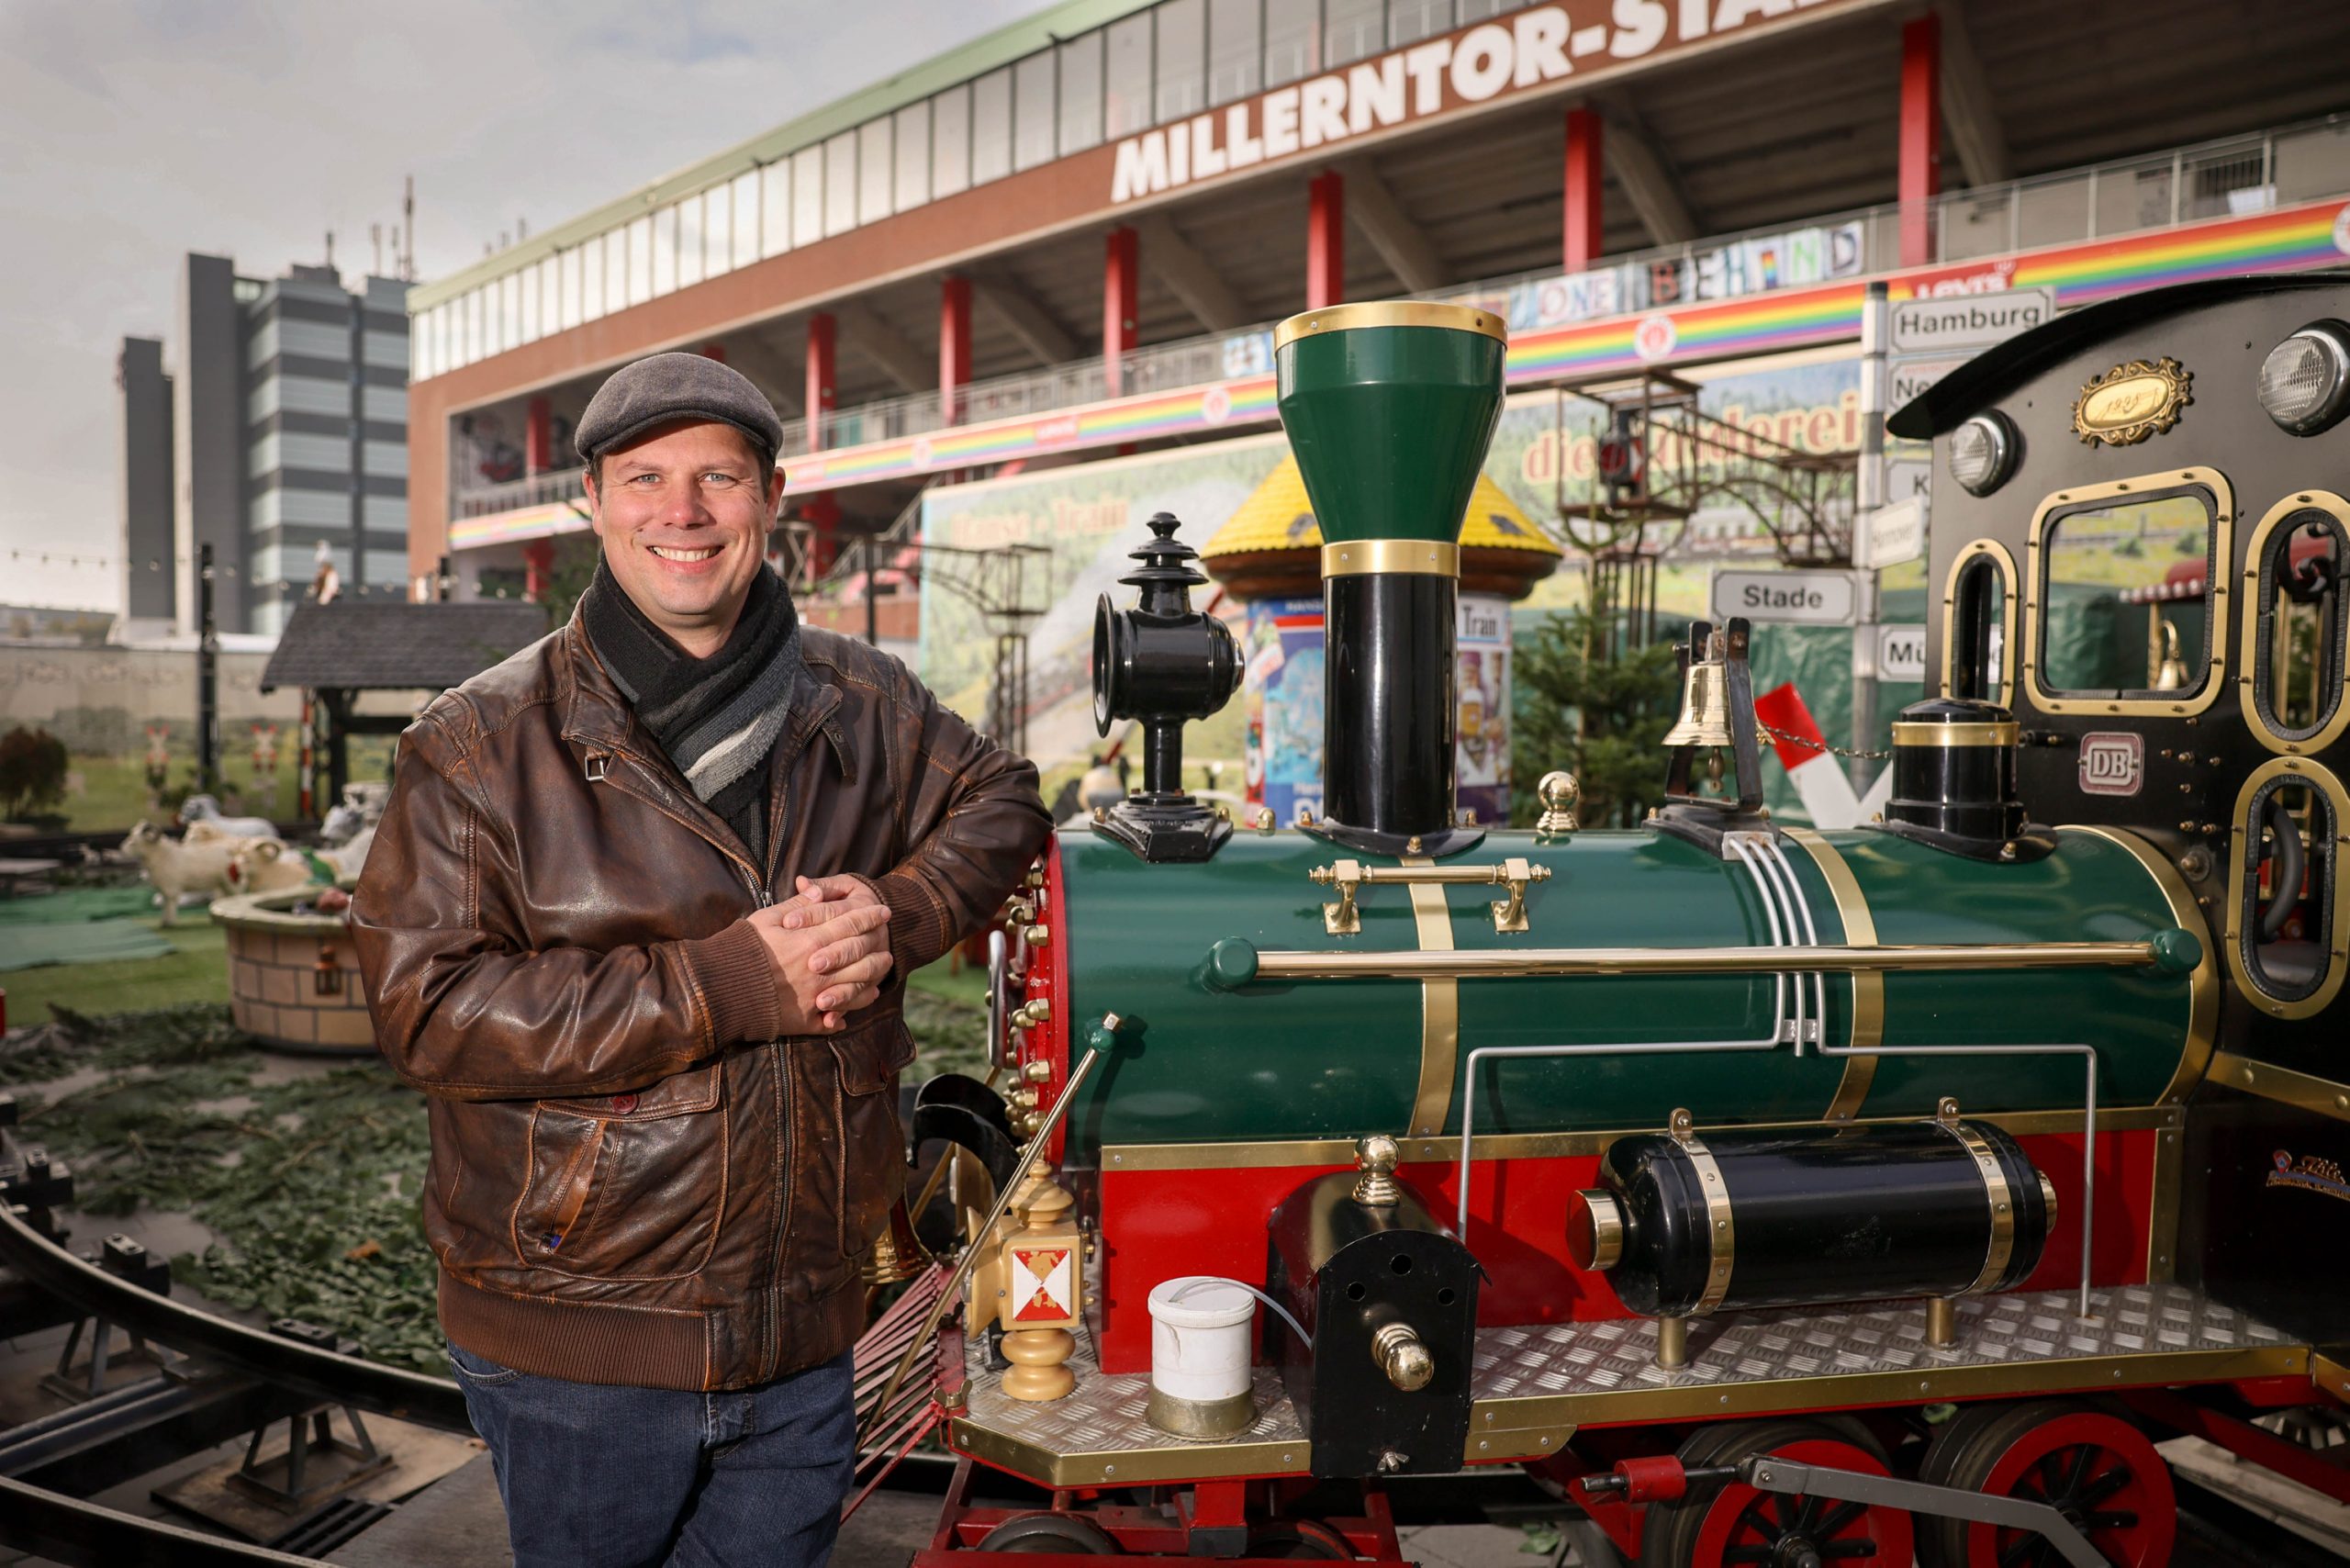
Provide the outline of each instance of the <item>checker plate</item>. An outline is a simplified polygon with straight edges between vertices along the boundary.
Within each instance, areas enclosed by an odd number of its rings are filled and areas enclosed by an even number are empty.
[[[2074,1292],[2012,1294],[1959,1301],[1959,1341],[1941,1350],[1925,1344],[1925,1312],[1919,1303],[1739,1314],[1691,1322],[1689,1364],[1670,1372],[1654,1365],[1655,1323],[1643,1318],[1479,1329],[1468,1462],[1498,1462],[1556,1452],[1578,1427],[1812,1408],[2310,1374],[2308,1345],[2183,1286],[2160,1284],[2093,1290],[2089,1320],[2076,1316]],[[957,1447],[1050,1484],[1120,1484],[1307,1471],[1309,1449],[1275,1369],[1255,1372],[1258,1419],[1234,1439],[1186,1441],[1158,1431],[1145,1419],[1147,1377],[1102,1374],[1089,1336],[1080,1331],[1072,1361],[1077,1391],[1061,1401],[1032,1405],[1005,1397],[980,1340],[968,1347],[968,1409],[955,1422]]]

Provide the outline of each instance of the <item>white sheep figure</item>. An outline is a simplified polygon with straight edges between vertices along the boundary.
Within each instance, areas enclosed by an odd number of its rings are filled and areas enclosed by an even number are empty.
[[[265,819],[258,817],[229,817],[223,815],[218,800],[211,795],[199,793],[188,796],[180,807],[179,821],[191,827],[200,823],[210,823],[214,832],[236,837],[274,838],[278,836],[275,827]]]
[[[246,840],[217,835],[176,841],[146,822],[133,827],[120,847],[140,861],[162,901],[162,924],[175,924],[178,903],[188,893],[219,894],[233,890],[229,873],[231,853]]]
[[[231,854],[229,875],[238,892],[261,893],[326,885],[358,875],[372,844],[375,830],[369,826],[345,845],[316,851],[301,850],[274,839],[245,840],[237,845]]]
[[[351,841],[369,825],[363,809],[348,801],[335,805],[328,812],[319,828],[319,838],[324,845],[336,846]]]

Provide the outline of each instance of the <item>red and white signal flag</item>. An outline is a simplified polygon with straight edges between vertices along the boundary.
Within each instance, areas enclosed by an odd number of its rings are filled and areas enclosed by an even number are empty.
[[[1889,766],[1872,785],[1865,798],[1856,795],[1841,758],[1827,749],[1826,739],[1795,686],[1788,682],[1755,698],[1756,718],[1772,734],[1774,748],[1815,826],[1823,829],[1850,829],[1874,818],[1891,793],[1891,771]]]

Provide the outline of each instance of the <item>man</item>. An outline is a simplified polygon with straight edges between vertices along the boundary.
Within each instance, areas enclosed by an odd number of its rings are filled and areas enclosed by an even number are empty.
[[[440,1263],[439,1313],[470,1413],[492,1451],[519,1565],[817,1564],[827,1559],[854,1455],[848,1349],[863,1324],[858,1264],[903,1186],[894,1079],[914,1052],[899,1014],[903,980],[993,913],[1048,833],[1033,767],[971,732],[892,659],[847,638],[801,626],[763,553],[780,494],[778,417],[750,382],[713,360],[674,353],[632,364],[604,383],[576,427],[601,563],[567,626],[434,702],[404,736],[396,783],[354,903],[353,929],[381,1049],[399,1076],[430,1096],[432,1152],[424,1222]]]

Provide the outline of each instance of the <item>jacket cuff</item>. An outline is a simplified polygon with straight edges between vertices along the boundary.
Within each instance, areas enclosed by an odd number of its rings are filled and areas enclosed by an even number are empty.
[[[894,979],[906,977],[940,958],[951,945],[955,935],[949,928],[945,908],[919,876],[899,869],[874,879],[870,885],[892,913],[888,928]]]
[[[711,936],[687,940],[679,944],[684,964],[707,1003],[710,1013],[713,1045],[721,1047],[741,1041],[764,1041],[778,1037],[783,1031],[782,1004],[766,945],[747,921],[737,921]]]

